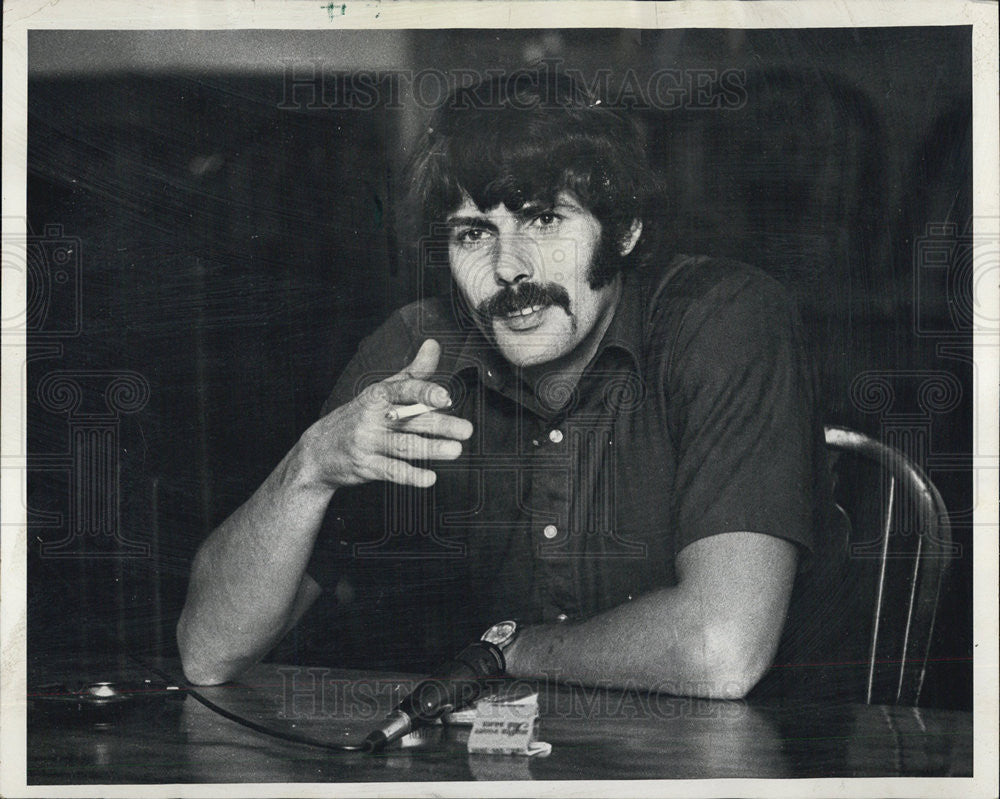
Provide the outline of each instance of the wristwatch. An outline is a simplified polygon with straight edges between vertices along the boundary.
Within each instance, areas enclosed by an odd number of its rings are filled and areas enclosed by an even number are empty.
[[[480,636],[482,641],[495,645],[502,653],[507,650],[517,637],[519,631],[517,622],[513,620],[505,620],[495,624]]]

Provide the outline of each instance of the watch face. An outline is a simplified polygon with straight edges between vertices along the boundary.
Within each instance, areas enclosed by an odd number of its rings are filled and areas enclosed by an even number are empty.
[[[493,626],[483,634],[482,640],[502,648],[504,644],[508,643],[514,636],[517,626],[514,621],[503,621]]]

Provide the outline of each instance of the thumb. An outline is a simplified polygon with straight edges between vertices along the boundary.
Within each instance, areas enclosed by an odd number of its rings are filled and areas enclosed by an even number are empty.
[[[401,377],[406,375],[418,379],[427,379],[436,371],[441,353],[441,347],[435,339],[428,339],[423,342],[412,362],[400,373]]]

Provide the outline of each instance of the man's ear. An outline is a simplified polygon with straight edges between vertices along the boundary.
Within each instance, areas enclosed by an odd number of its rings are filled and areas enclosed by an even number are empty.
[[[628,232],[623,237],[620,246],[620,255],[623,257],[631,253],[640,238],[643,228],[642,220],[634,219]]]

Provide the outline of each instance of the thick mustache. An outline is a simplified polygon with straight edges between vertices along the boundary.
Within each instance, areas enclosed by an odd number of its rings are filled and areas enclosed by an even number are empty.
[[[481,319],[488,320],[497,317],[502,317],[535,306],[559,305],[570,315],[570,301],[567,290],[562,286],[554,283],[519,283],[517,287],[506,287],[478,305],[476,310]]]

